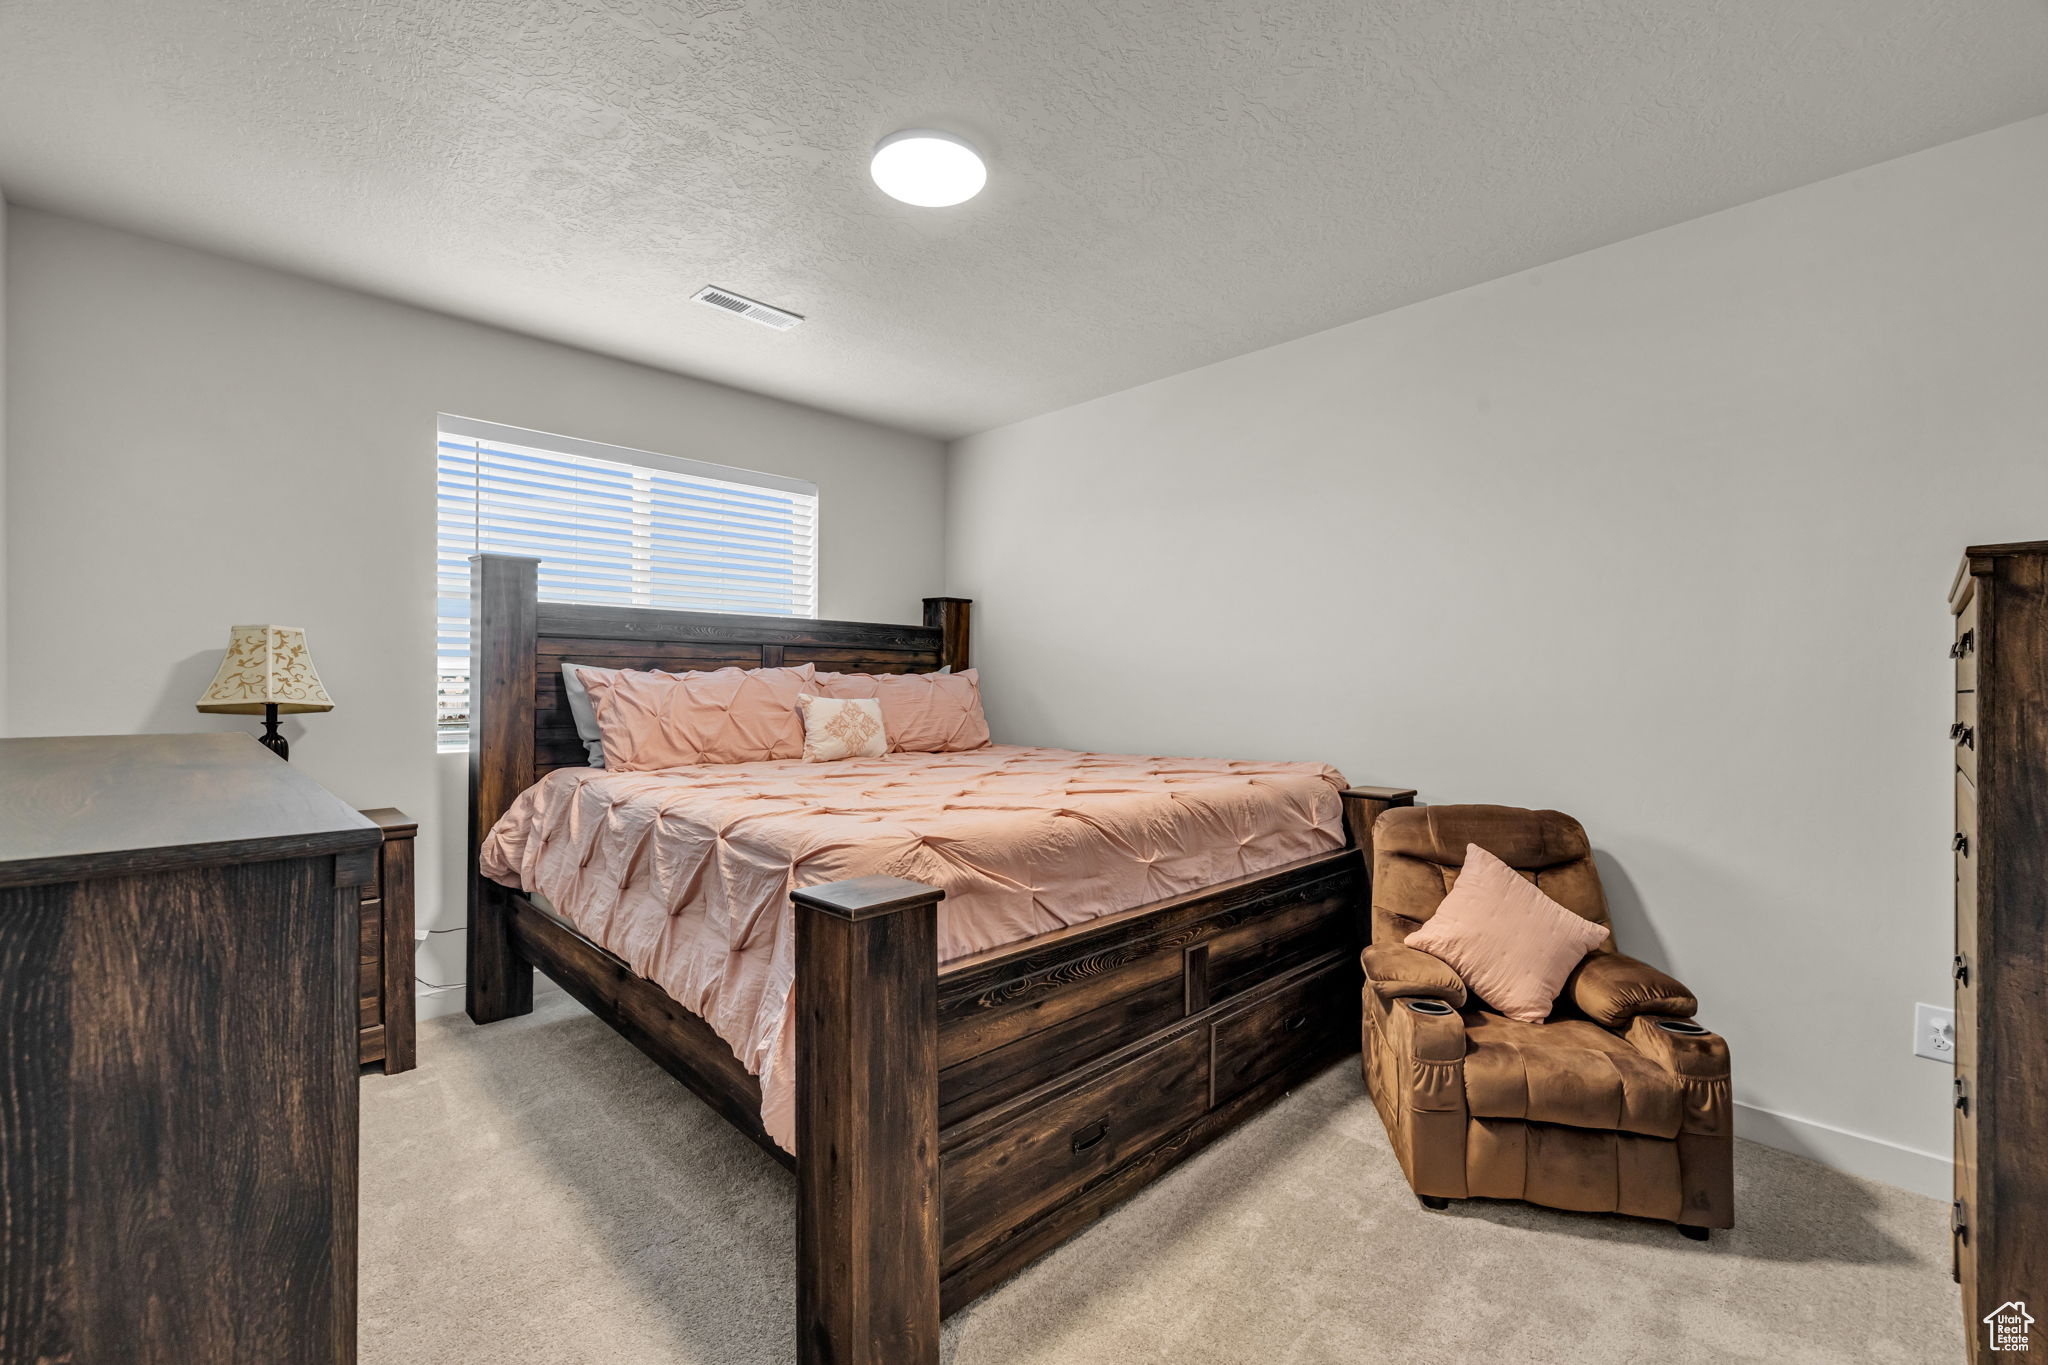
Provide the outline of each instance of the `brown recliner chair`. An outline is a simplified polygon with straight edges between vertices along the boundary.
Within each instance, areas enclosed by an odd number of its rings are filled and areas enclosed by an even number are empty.
[[[1732,1150],[1728,1050],[1723,1040],[1690,1020],[1698,1002],[1663,972],[1613,951],[1611,938],[1575,969],[1543,1024],[1521,1023],[1491,1011],[1442,960],[1404,945],[1408,934],[1431,916],[1454,883],[1469,844],[1478,844],[1526,876],[1557,903],[1599,924],[1610,922],[1587,836],[1577,821],[1559,812],[1473,805],[1393,809],[1373,827],[1372,942],[1365,950],[1363,1053],[1367,1083],[1408,1180],[1425,1205],[1441,1209],[1454,1197],[1514,1198],[1566,1210],[1619,1213],[1674,1222],[1691,1238],[1733,1225]]]

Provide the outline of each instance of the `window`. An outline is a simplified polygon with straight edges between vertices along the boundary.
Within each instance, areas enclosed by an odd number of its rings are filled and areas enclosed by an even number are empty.
[[[814,484],[444,415],[438,437],[437,728],[443,749],[465,747],[469,707],[470,555],[493,552],[539,557],[539,596],[546,600],[809,617],[816,614],[817,495]]]

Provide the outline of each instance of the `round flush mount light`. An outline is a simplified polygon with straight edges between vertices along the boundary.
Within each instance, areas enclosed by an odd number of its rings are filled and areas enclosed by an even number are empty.
[[[950,134],[917,128],[892,134],[877,145],[871,161],[871,176],[879,188],[898,201],[921,207],[947,207],[963,203],[979,193],[987,181],[986,167],[977,151],[964,140]]]

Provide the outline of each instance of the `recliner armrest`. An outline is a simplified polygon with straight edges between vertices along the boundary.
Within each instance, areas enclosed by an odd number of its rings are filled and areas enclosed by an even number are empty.
[[[1688,1018],[1698,1010],[1697,998],[1675,979],[1643,962],[1621,954],[1608,952],[1589,955],[1569,977],[1562,992],[1592,1021],[1610,1029],[1624,1028],[1635,1017],[1646,1015]]]
[[[1360,958],[1368,983],[1380,999],[1389,1001],[1401,998],[1425,998],[1442,1000],[1456,1008],[1466,1004],[1467,991],[1463,981],[1450,966],[1432,955],[1397,943],[1376,943],[1365,948]]]
[[[1725,1039],[1691,1020],[1644,1015],[1631,1022],[1623,1034],[1636,1050],[1675,1074],[1688,1079],[1705,1081],[1724,1080],[1729,1076],[1729,1055]]]
[[[1643,1014],[1629,1024],[1623,1036],[1638,1052],[1678,1078],[1684,1090],[1684,1107],[1680,1136],[1682,1142],[1689,1137],[1729,1138],[1734,1133],[1729,1089],[1730,1061],[1726,1040],[1692,1021]]]

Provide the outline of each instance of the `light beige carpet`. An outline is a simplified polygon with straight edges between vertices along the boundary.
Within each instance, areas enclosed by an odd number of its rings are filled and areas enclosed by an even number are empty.
[[[1737,1153],[1739,1228],[1702,1246],[1661,1225],[1481,1201],[1427,1213],[1409,1195],[1354,1066],[1339,1066],[1175,1172],[1103,1222],[946,1323],[943,1357],[954,1365],[1324,1365],[1390,1362],[1931,1362],[1960,1358],[1958,1295],[1948,1277],[1944,1205],[1744,1142]],[[364,1365],[750,1365],[793,1360],[793,1179],[600,1022],[550,991],[529,1017],[478,1029],[459,1016],[422,1025],[419,1071],[363,1083],[362,1354]]]

